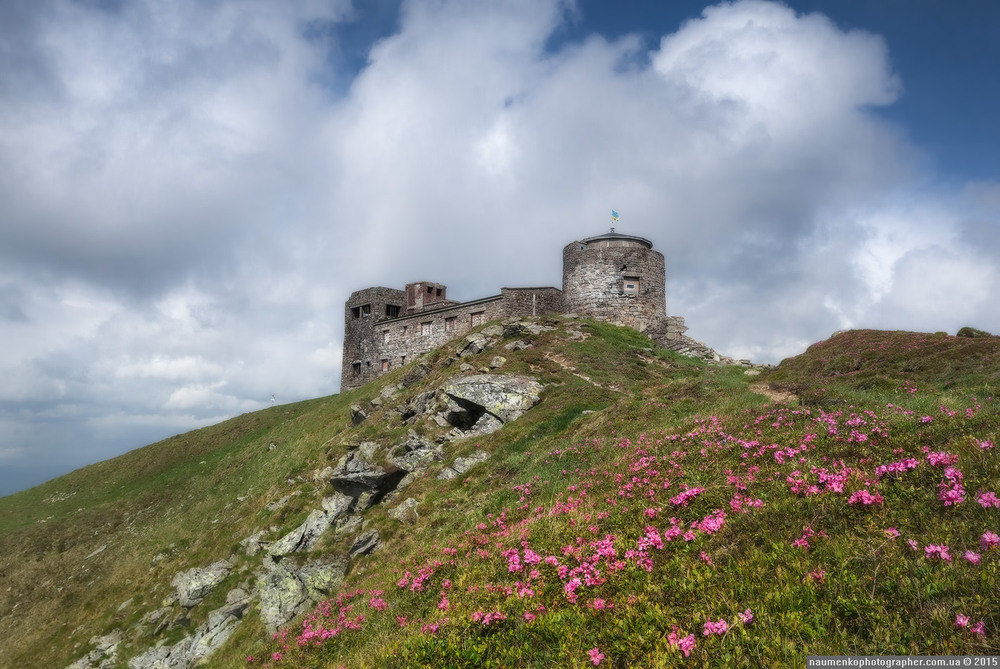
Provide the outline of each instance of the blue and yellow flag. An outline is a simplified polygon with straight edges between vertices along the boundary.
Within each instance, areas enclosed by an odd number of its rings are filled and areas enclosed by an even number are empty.
[[[618,212],[614,210],[612,210],[612,220],[615,221],[619,221],[620,219]]]

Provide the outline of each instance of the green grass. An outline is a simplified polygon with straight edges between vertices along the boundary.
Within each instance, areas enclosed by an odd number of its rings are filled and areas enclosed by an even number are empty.
[[[403,493],[419,501],[419,522],[404,527],[376,506],[365,517],[382,535],[384,550],[354,561],[341,593],[312,622],[339,633],[321,643],[296,644],[303,622],[294,620],[282,638],[268,640],[254,612],[211,662],[217,667],[270,666],[592,667],[590,650],[604,654],[601,666],[783,666],[804,664],[807,654],[988,654],[1000,651],[1000,616],[994,600],[1000,584],[1000,551],[979,548],[984,531],[1000,532],[1000,510],[977,504],[977,490],[1000,492],[999,448],[982,449],[984,441],[1000,442],[1000,407],[990,393],[1000,375],[996,339],[867,331],[842,333],[758,377],[655,350],[639,332],[584,320],[550,319],[556,330],[533,337],[534,348],[512,354],[497,347],[461,360],[478,369],[499,353],[509,359],[502,372],[530,374],[546,385],[539,405],[497,433],[446,445],[448,459],[482,448],[491,460],[453,481],[437,481],[435,467]],[[9,592],[0,594],[0,610],[18,609],[0,623],[4,635],[0,664],[61,667],[88,651],[90,636],[130,627],[167,597],[173,573],[234,555],[238,564],[225,584],[191,612],[191,626],[199,624],[231,587],[251,585],[261,560],[238,552],[238,541],[262,526],[290,530],[330,491],[311,472],[336,462],[351,442],[400,443],[412,427],[432,438],[444,430],[428,423],[402,424],[393,407],[459,372],[447,346],[426,356],[432,372],[351,428],[349,404],[366,403],[407,374],[406,367],[351,393],[249,414],[98,464],[0,502],[0,546]],[[937,495],[945,468],[928,463],[927,452],[950,452],[963,476],[966,500],[946,507]],[[641,548],[649,527],[665,538],[674,517],[685,532],[695,523],[707,528],[717,509],[726,512],[723,526]],[[160,636],[134,634],[120,660],[187,631],[180,627]],[[798,394],[798,400],[780,407],[754,388],[759,383]],[[350,538],[327,535],[309,557],[344,551]],[[878,477],[876,467],[913,457],[920,465],[899,475]],[[597,566],[599,576],[569,592],[570,569]],[[954,626],[958,614],[983,622],[985,637]],[[927,545],[948,545],[952,562],[925,557]],[[880,494],[883,501],[870,505],[848,502],[861,489]],[[725,635],[702,635],[703,624],[722,619],[729,625]],[[705,489],[680,507],[670,501],[688,486]],[[527,566],[527,548],[556,563]],[[339,611],[349,620],[364,615],[357,631],[336,622]],[[289,494],[289,503],[276,511],[264,510],[267,503]],[[822,482],[831,473],[842,477],[839,491]],[[675,644],[693,634],[689,658]],[[421,569],[432,572],[418,589],[411,582]],[[613,548],[614,556],[595,559],[601,545]],[[56,493],[76,493],[62,501],[42,502]],[[755,615],[751,625],[738,620],[747,608]],[[962,558],[966,550],[978,553],[979,565]],[[514,550],[523,568],[510,568]]]

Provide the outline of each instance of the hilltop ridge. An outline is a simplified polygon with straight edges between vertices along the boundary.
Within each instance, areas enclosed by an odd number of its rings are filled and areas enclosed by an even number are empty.
[[[185,666],[212,645],[211,666],[644,666],[793,664],[817,654],[985,654],[997,651],[998,618],[994,600],[1000,569],[1000,470],[997,466],[1000,410],[992,393],[999,370],[1000,339],[867,331],[841,333],[770,370],[712,365],[662,350],[636,331],[582,318],[556,316],[488,324],[352,392],[248,414],[149,446],[0,500],[0,554],[4,554],[0,662],[12,666]],[[292,580],[297,602],[272,596]],[[790,403],[774,404],[761,388],[783,391]]]

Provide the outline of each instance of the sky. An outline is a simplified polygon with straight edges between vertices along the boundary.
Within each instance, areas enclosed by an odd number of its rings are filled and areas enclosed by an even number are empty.
[[[621,215],[617,230],[651,239],[668,264],[668,313],[686,317],[689,335],[730,356],[774,364],[841,329],[868,327],[954,333],[965,325],[1000,333],[1000,93],[996,80],[1000,2],[915,0],[745,0],[714,5],[689,1],[433,0],[5,0],[0,15],[0,495],[160,439],[271,405],[332,394],[339,388],[344,302],[354,289],[427,280],[446,284],[453,300],[497,295],[500,287],[561,285],[561,247],[608,230],[612,208]]]

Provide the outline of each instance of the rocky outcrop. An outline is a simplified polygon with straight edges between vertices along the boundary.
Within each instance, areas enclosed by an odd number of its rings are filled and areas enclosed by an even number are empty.
[[[272,566],[270,570],[258,579],[257,590],[261,618],[267,628],[273,632],[296,615],[305,611],[312,603],[330,595],[343,580],[349,561],[343,556],[319,562],[310,563],[300,567],[283,561]]]
[[[441,388],[449,400],[448,422],[472,434],[486,434],[500,428],[505,423],[516,419],[539,402],[542,386],[534,379],[526,376],[490,374],[454,377]]]
[[[267,552],[273,556],[282,556],[299,551],[310,550],[329,527],[335,519],[325,510],[313,510],[302,524],[268,547]]]
[[[399,505],[387,511],[387,516],[396,520],[402,523],[413,523],[418,519],[418,515],[416,509],[419,504],[415,498],[408,498]]]
[[[157,646],[131,659],[128,663],[129,669],[188,669],[203,661],[226,642],[240,623],[250,603],[250,596],[239,588],[229,592],[225,605],[211,612],[206,622],[196,628],[193,634],[172,645],[163,645]]]
[[[231,564],[227,561],[220,561],[203,568],[195,568],[176,574],[170,584],[176,588],[178,601],[182,607],[189,608],[194,607],[210,592],[225,579],[231,568]]]
[[[377,451],[377,445],[371,446],[364,444],[359,448],[351,451],[341,458],[334,470],[330,482],[336,491],[355,499],[355,505],[362,495],[367,494],[368,499],[377,501],[388,492],[395,488],[397,484],[407,473],[394,467],[387,469],[375,464],[372,459]]]
[[[451,480],[457,478],[460,474],[464,474],[477,464],[484,462],[489,459],[490,455],[485,451],[479,450],[466,457],[456,458],[450,467],[443,467],[437,478],[444,480]]]
[[[357,537],[350,548],[349,552],[352,557],[370,554],[379,548],[380,544],[380,538],[377,530],[373,529],[364,532]]]
[[[123,638],[121,630],[115,630],[109,634],[98,637],[93,637],[90,641],[96,646],[91,652],[69,665],[66,669],[107,669],[117,665],[117,649]]]

